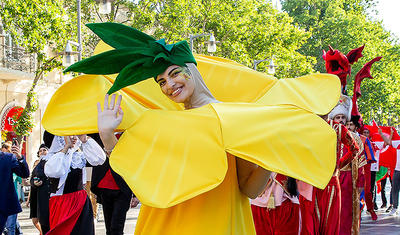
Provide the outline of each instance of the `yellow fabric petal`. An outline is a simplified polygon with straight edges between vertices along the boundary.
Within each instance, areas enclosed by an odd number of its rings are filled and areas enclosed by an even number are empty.
[[[105,76],[97,75],[81,75],[67,82],[55,92],[50,101],[43,116],[42,122],[44,128],[51,133],[62,136],[67,135],[74,135],[86,133],[98,133],[97,122],[97,101],[103,108],[104,96],[112,84]],[[123,96],[122,107],[124,113],[124,117],[122,122],[118,128],[118,131],[127,129],[146,109],[131,98],[124,92],[116,92]]]
[[[227,170],[227,159],[222,142],[218,119],[210,106],[188,111],[168,111],[150,110],[144,113],[135,123],[132,127],[125,131],[115,147],[110,158],[110,162],[112,169],[122,176],[141,202],[149,206],[161,208],[170,207],[214,188],[223,181]]]
[[[268,106],[252,104],[239,104],[219,103],[217,104],[212,104],[220,120],[224,144],[226,151],[236,156],[257,164],[262,167],[269,170],[287,175],[311,184],[319,188],[324,188],[330,180],[335,168],[336,158],[336,133],[323,119],[308,111],[292,106],[287,105],[275,106]]]
[[[254,103],[268,105],[292,104],[320,115],[328,114],[336,105],[340,97],[340,81],[337,76],[328,74],[312,74],[292,79],[281,79],[259,99]]]
[[[231,60],[223,58],[203,55],[195,55],[199,70],[207,86],[216,99],[223,102],[254,102],[267,105],[292,104],[320,115],[328,114],[336,105],[340,96],[340,81],[337,76],[328,74],[313,74],[295,78],[281,79],[277,79],[269,75],[255,71],[245,66]],[[131,97],[146,107],[154,109],[183,110],[183,106],[174,103],[162,94],[159,87],[151,78],[142,82],[128,87],[124,89]],[[95,54],[113,49],[103,42],[100,42],[96,49]],[[111,76],[114,80],[116,75]]]
[[[121,175],[139,198],[144,204],[160,208],[170,207],[210,190],[223,181],[227,169],[226,160],[226,152],[255,163],[267,169],[297,178],[320,188],[324,188],[331,178],[336,163],[336,134],[328,124],[316,115],[293,106],[267,106],[251,104],[218,103],[187,111],[172,111],[150,110],[146,112],[125,132],[115,148],[110,158],[110,163],[113,169]]]
[[[195,57],[198,64],[198,68],[207,86],[216,99],[223,102],[253,102],[264,95],[278,80],[273,77],[256,71],[232,61],[216,57],[208,57],[201,55],[196,55]]]

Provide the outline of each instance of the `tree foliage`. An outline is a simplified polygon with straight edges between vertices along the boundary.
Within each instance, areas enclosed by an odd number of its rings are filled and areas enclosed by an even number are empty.
[[[36,55],[36,65],[35,76],[31,88],[28,93],[25,107],[22,114],[16,123],[16,129],[20,139],[24,136],[29,134],[33,126],[33,113],[38,109],[35,97],[35,88],[42,75],[62,65],[56,53],[62,51],[65,44],[65,38],[71,30],[71,24],[68,23],[68,18],[63,6],[63,1],[59,0],[32,0],[28,1],[12,0],[3,0],[1,3],[0,18],[5,30],[8,31],[18,46],[23,48],[29,53]],[[48,57],[48,48],[54,49],[56,56]]]
[[[351,95],[352,87],[355,74],[359,71],[366,62],[378,56],[383,56],[382,60],[373,65],[372,72],[374,80],[366,79],[362,85],[362,96],[359,100],[359,107],[365,121],[368,122],[375,118],[383,124],[396,124],[400,123],[399,117],[400,111],[400,97],[399,93],[400,87],[400,53],[398,39],[388,31],[384,29],[382,22],[374,19],[373,14],[375,11],[376,0],[282,0],[282,8],[286,12],[294,19],[295,24],[313,34],[299,50],[302,54],[318,58],[316,63],[314,69],[321,72],[325,72],[324,62],[321,55],[323,49],[327,50],[329,45],[345,53],[364,44],[365,48],[363,52],[364,57],[352,66],[352,80],[348,83],[350,87],[348,89]]]
[[[166,38],[170,43],[182,40],[188,40],[190,34],[194,35],[212,32],[220,43],[217,46],[217,51],[214,55],[231,59],[250,67],[253,67],[253,60],[257,60],[275,57],[277,66],[276,77],[295,77],[311,72],[315,58],[302,55],[297,51],[310,35],[292,24],[292,18],[285,13],[278,12],[269,2],[253,0],[199,0],[167,0],[163,1],[151,0],[144,0],[128,5],[132,17],[129,25],[152,34],[157,38]],[[194,40],[194,50],[198,53],[207,54],[205,41],[209,38],[203,37]],[[265,71],[268,63],[258,65],[259,71]]]

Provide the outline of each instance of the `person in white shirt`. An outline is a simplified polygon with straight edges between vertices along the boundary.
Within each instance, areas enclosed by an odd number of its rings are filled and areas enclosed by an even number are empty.
[[[103,150],[93,139],[89,138],[85,135],[68,136],[67,137],[55,136],[49,151],[49,157],[44,169],[45,174],[49,177],[50,185],[50,200],[49,204],[50,210],[50,230],[46,235],[61,234],[84,234],[89,235],[94,234],[93,212],[91,204],[83,185],[86,181],[86,175],[85,166],[95,166],[103,164],[106,159],[106,156]]]

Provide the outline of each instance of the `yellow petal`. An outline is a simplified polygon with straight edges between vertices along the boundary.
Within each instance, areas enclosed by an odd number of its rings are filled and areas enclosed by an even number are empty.
[[[218,103],[187,111],[174,111],[152,110],[147,111],[122,135],[110,158],[110,163],[113,169],[120,174],[143,203],[153,207],[164,208],[172,206],[210,190],[223,181],[227,169],[226,156],[227,152],[257,164],[266,169],[294,177],[320,188],[324,188],[331,178],[336,162],[336,134],[328,124],[316,115],[294,106],[267,106],[251,104]]]
[[[42,121],[44,129],[53,134],[62,136],[67,135],[72,135],[94,133],[98,133],[97,122],[97,101],[103,108],[104,96],[112,84],[105,76],[97,75],[81,75],[67,82],[55,92],[46,108]],[[123,96],[122,107],[124,114],[123,120],[118,129],[120,131],[127,129],[146,109],[131,98],[125,92],[116,92]]]
[[[227,168],[227,158],[222,143],[218,119],[209,105],[202,108],[188,111],[173,111],[151,110],[145,112],[135,123],[132,127],[125,131],[115,147],[110,158],[110,162],[112,169],[121,175],[142,203],[151,206],[161,208],[170,207],[214,188],[224,179]]]

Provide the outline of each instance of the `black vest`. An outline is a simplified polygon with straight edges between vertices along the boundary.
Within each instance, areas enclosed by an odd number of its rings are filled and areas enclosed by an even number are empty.
[[[68,174],[64,187],[63,194],[73,193],[74,192],[79,191],[83,189],[82,174],[82,169],[79,168],[75,169],[70,168],[71,170]],[[60,178],[49,178],[50,184],[50,191],[51,193],[55,193],[57,192]]]

